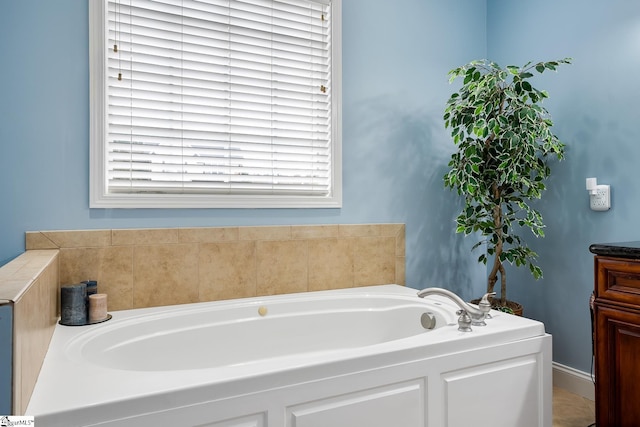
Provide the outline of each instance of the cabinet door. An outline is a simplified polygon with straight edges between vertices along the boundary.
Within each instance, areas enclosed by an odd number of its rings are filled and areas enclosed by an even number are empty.
[[[640,312],[616,308],[596,304],[596,418],[598,427],[640,427],[640,380],[640,364],[637,359],[640,354]]]

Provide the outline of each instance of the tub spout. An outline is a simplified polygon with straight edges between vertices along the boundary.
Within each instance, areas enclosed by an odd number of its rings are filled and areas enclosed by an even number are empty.
[[[495,293],[488,293],[483,296],[481,300],[482,303],[477,307],[469,304],[464,301],[456,294],[448,290],[441,288],[431,287],[433,288],[425,288],[417,293],[418,297],[424,298],[429,295],[440,295],[448,298],[457,304],[459,308],[467,313],[471,319],[471,324],[474,326],[486,326],[485,320],[491,308],[490,304],[488,302],[488,297],[495,295]]]

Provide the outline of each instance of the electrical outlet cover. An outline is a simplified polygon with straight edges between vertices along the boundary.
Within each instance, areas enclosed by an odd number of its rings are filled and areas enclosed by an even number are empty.
[[[599,211],[605,211],[609,210],[611,206],[610,199],[610,185],[597,185],[595,195],[590,195],[590,206],[592,210]]]

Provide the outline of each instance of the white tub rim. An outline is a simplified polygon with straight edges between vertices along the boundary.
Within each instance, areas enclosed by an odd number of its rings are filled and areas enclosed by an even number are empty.
[[[27,410],[30,415],[71,411],[78,407],[88,408],[126,402],[150,402],[154,397],[183,391],[185,402],[199,396],[199,390],[207,389],[209,397],[213,386],[223,386],[228,389],[242,388],[243,384],[251,382],[252,387],[269,387],[285,372],[292,374],[300,381],[311,381],[310,368],[321,367],[326,375],[344,375],[350,372],[372,369],[382,363],[402,364],[407,361],[434,356],[434,348],[424,349],[433,342],[424,343],[419,337],[413,336],[408,338],[378,345],[374,349],[365,347],[325,354],[320,358],[312,354],[291,359],[271,360],[255,365],[237,366],[230,369],[207,369],[190,371],[160,372],[140,372],[122,371],[93,366],[78,366],[70,361],[66,354],[55,349],[47,354],[37,385]],[[438,346],[437,354],[459,351],[461,347],[482,346],[489,340],[498,343],[506,342],[545,334],[542,323],[494,312],[493,327],[477,328],[471,333],[457,332],[457,325],[452,325],[429,334]],[[368,287],[251,298],[236,300],[218,301],[214,303],[222,307],[244,304],[257,307],[267,299],[279,299],[285,301],[298,301],[302,298],[313,299],[329,293],[337,295],[398,295],[423,301],[427,304],[438,304],[455,312],[457,306],[445,298],[437,297],[421,300],[416,295],[416,289],[395,285],[381,285]],[[206,307],[210,302],[139,309],[113,312],[114,320],[87,328],[106,328],[109,322],[149,315],[179,312],[185,309]],[[86,392],[79,393],[66,404],[49,399],[58,391],[55,384],[63,381],[64,370],[75,373],[73,380],[75,387]],[[79,334],[92,333],[82,327],[57,326],[52,343],[54,347],[63,346]],[[126,382],[134,385],[119,393],[113,393],[108,387],[96,389],[92,394],[85,391],[92,385],[119,381]]]

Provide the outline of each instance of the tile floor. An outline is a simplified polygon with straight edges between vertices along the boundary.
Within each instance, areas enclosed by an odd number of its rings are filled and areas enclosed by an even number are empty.
[[[588,427],[595,422],[595,402],[557,387],[553,387],[553,427]]]

